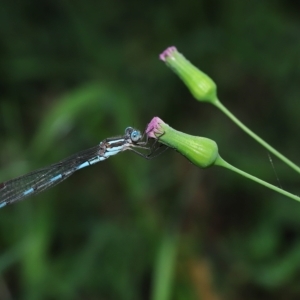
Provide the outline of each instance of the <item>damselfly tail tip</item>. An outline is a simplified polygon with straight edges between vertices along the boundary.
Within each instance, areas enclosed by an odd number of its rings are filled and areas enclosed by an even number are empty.
[[[0,204],[0,209],[7,205],[7,202],[4,202]]]

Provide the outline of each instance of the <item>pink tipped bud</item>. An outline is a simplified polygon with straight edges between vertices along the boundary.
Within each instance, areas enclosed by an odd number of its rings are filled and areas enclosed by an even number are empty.
[[[213,103],[217,101],[216,85],[212,79],[207,75],[201,71],[192,64],[181,54],[177,51],[176,47],[173,46],[168,48],[160,55],[160,59],[166,63],[168,67],[169,67],[179,76],[189,89],[190,91],[197,100],[202,101]]]
[[[219,157],[217,144],[212,140],[202,137],[197,137],[183,133],[172,128],[158,117],[154,117],[151,121],[147,127],[146,132],[149,138],[156,138],[162,143],[176,150],[183,155],[193,163],[201,168],[205,168],[214,165],[218,157]]]

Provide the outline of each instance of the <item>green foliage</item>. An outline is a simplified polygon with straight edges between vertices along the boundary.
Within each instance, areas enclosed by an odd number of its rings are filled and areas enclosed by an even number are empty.
[[[300,76],[299,5],[294,1],[189,1],[157,2],[71,1],[3,0],[0,12],[1,61],[0,128],[0,182],[58,161],[81,150],[94,146],[106,137],[122,134],[128,125],[143,130],[153,116],[159,116],[177,129],[194,135],[209,137],[217,142],[225,159],[250,173],[276,184],[276,178],[266,152],[249,138],[229,120],[210,106],[194,101],[182,83],[158,60],[158,56],[167,46],[174,45],[217,83],[220,100],[246,124],[297,164],[298,152]],[[175,152],[169,151],[149,162],[131,153],[124,153],[75,174],[63,183],[35,197],[0,210],[0,268],[1,272],[0,299],[131,299],[168,299],[282,299],[296,299],[300,298],[299,275],[300,205],[221,169],[199,170]],[[299,180],[293,171],[273,159],[282,187],[299,195]],[[165,291],[159,283],[160,272],[167,274]],[[164,271],[161,253],[171,253]],[[168,252],[163,252],[164,245],[168,245]]]

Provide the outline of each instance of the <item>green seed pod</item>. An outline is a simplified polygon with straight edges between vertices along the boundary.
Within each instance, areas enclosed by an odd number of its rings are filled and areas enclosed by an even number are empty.
[[[154,117],[148,126],[146,132],[149,137],[158,139],[162,143],[174,149],[183,155],[195,165],[202,168],[206,168],[214,165],[216,161],[219,156],[217,143],[212,140],[207,138],[201,137],[197,137],[183,133],[172,128],[167,124],[163,122],[160,118]]]
[[[160,55],[160,59],[164,61],[167,65],[169,67],[179,76],[189,89],[190,91],[197,100],[207,102],[213,103],[218,101],[217,96],[217,88],[215,82],[207,75],[201,71],[188,61],[183,55],[179,53],[175,47],[169,47]]]

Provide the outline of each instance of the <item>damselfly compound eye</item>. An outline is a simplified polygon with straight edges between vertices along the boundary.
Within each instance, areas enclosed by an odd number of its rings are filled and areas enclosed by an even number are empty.
[[[141,137],[141,135],[139,131],[135,130],[131,133],[131,134],[130,136],[132,141],[135,142],[137,142]]]
[[[125,130],[125,134],[129,136],[129,134],[130,136],[133,130],[133,128],[131,127],[127,127]]]

